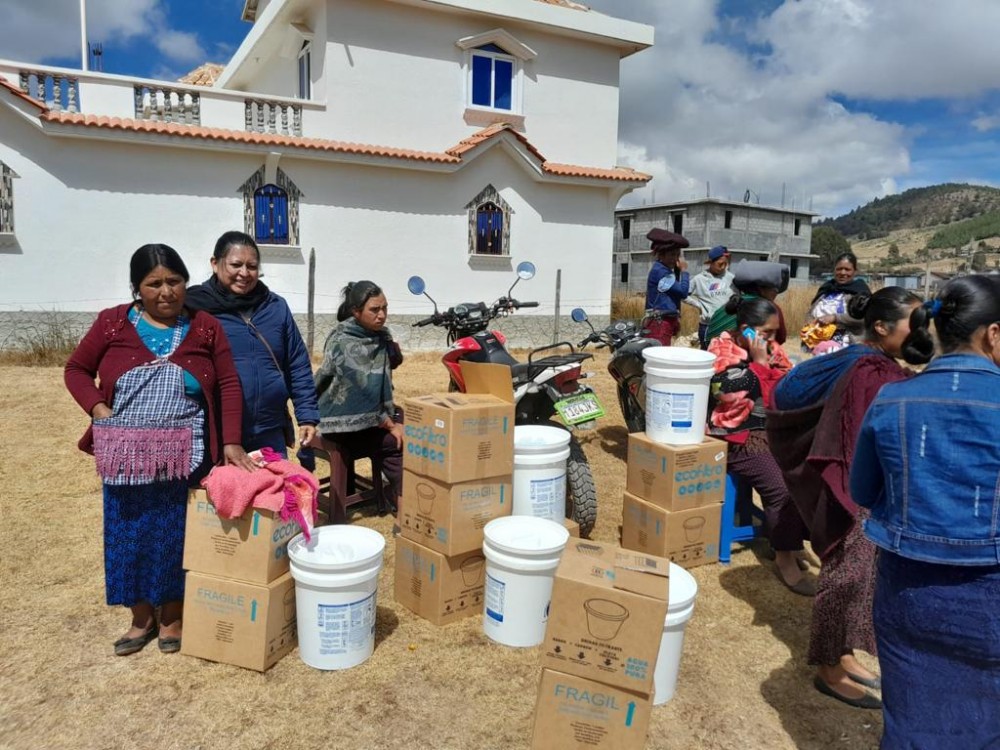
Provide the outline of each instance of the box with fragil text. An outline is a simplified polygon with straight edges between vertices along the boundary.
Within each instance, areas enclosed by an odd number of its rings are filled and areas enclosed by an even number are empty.
[[[538,689],[531,749],[539,750],[641,750],[646,742],[652,707],[651,698],[584,678],[544,668]]]
[[[289,572],[268,584],[256,584],[217,577],[189,571],[186,575],[184,609],[183,654],[263,672],[277,662],[297,644],[297,625],[294,581]]]
[[[702,443],[693,445],[668,445],[653,441],[644,433],[629,434],[626,476],[626,488],[629,493],[670,511],[677,511],[724,502],[728,446],[725,441],[707,437]]]
[[[666,616],[669,590],[669,564],[667,560],[587,540],[569,539],[554,577],[548,621],[542,648],[542,666],[645,695],[653,691],[653,675]]]
[[[714,504],[673,512],[664,509],[625,492],[623,498],[623,513],[621,537],[622,547],[665,558],[685,568],[691,568],[718,561],[721,526],[722,505]]]
[[[511,514],[512,477],[506,476],[450,484],[404,470],[403,491],[400,499],[398,520],[402,536],[446,555],[455,555],[482,548],[484,537],[483,528],[492,520]]]
[[[276,512],[249,507],[241,517],[232,520],[219,517],[205,490],[196,490],[189,493],[186,518],[183,566],[186,570],[256,583],[268,583],[288,572],[287,543],[302,530],[294,520],[282,521]]]

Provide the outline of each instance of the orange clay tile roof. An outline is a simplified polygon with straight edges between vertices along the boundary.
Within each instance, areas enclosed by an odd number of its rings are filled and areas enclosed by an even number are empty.
[[[193,85],[206,86],[213,86],[215,82],[221,74],[225,66],[221,64],[207,62],[177,80],[179,82]]]
[[[492,125],[468,137],[444,152],[432,152],[329,140],[223,129],[162,122],[60,112],[46,111],[39,117],[43,122],[129,132],[144,133],[253,145],[276,146],[314,151],[399,159],[429,163],[460,165],[463,161],[463,155],[505,132],[517,139],[541,164],[542,171],[553,176],[585,178],[626,182],[648,182],[650,176],[628,168],[619,167],[608,169],[554,163],[548,162],[524,136],[505,123]]]
[[[15,96],[33,105],[37,108],[43,111],[47,111],[45,105],[21,91],[20,88],[12,84],[4,78],[0,76],[0,88],[6,89]]]

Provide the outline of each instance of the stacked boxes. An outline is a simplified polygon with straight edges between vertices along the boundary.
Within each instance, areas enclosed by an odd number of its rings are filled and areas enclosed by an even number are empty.
[[[652,704],[653,678],[667,611],[669,587],[669,561],[663,559],[585,540],[571,540],[564,552],[554,580],[550,612],[542,649],[542,672],[535,715],[532,747],[541,750],[587,747],[628,750],[644,747]]]
[[[664,557],[686,568],[718,561],[722,505],[725,493],[728,446],[724,441],[706,437],[702,443],[694,445],[668,445],[654,442],[644,433],[629,434],[626,490],[623,501],[622,547]]]
[[[511,512],[514,413],[511,401],[488,393],[443,393],[408,399],[404,402],[404,480],[399,505],[400,536],[396,540],[395,571],[395,600],[438,626],[482,612],[485,581],[485,560],[482,550],[484,525]],[[510,387],[509,369],[503,368],[508,391]]]
[[[282,522],[277,515],[269,511],[250,508],[240,518],[229,520],[218,517],[205,491],[200,490],[189,493],[183,564],[187,571],[184,607],[184,630],[181,653],[264,672],[291,650],[297,643],[294,582],[288,570],[287,544],[300,530],[296,522]]]

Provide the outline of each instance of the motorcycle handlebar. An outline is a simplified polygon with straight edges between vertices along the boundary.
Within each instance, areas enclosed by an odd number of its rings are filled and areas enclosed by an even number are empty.
[[[516,302],[515,306],[519,308],[535,308],[539,306],[539,303],[536,301],[531,301],[527,302]]]
[[[423,327],[435,323],[435,317],[433,316],[418,321],[412,324],[413,327]]]

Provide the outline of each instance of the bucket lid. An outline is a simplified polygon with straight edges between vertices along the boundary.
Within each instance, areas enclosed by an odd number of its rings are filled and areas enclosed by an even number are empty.
[[[490,521],[484,528],[484,537],[491,546],[503,552],[510,554],[546,555],[561,552],[569,538],[569,532],[563,525],[549,519],[519,515],[502,517]]]
[[[299,534],[289,542],[287,550],[291,560],[298,565],[329,571],[348,570],[367,565],[382,557],[385,546],[385,538],[375,530],[361,526],[341,525],[331,525],[315,528],[312,533],[312,539],[307,543],[303,534]]]
[[[559,427],[536,425],[519,425],[514,427],[514,444],[515,450],[542,450],[559,448],[568,445],[570,438],[570,433],[566,430]]]
[[[668,614],[688,607],[696,597],[698,589],[697,583],[693,576],[683,567],[671,562],[669,568]]]
[[[708,367],[714,364],[716,355],[709,352],[688,347],[672,346],[661,346],[657,347],[649,347],[641,351],[647,362],[657,365],[668,365],[688,367]]]

